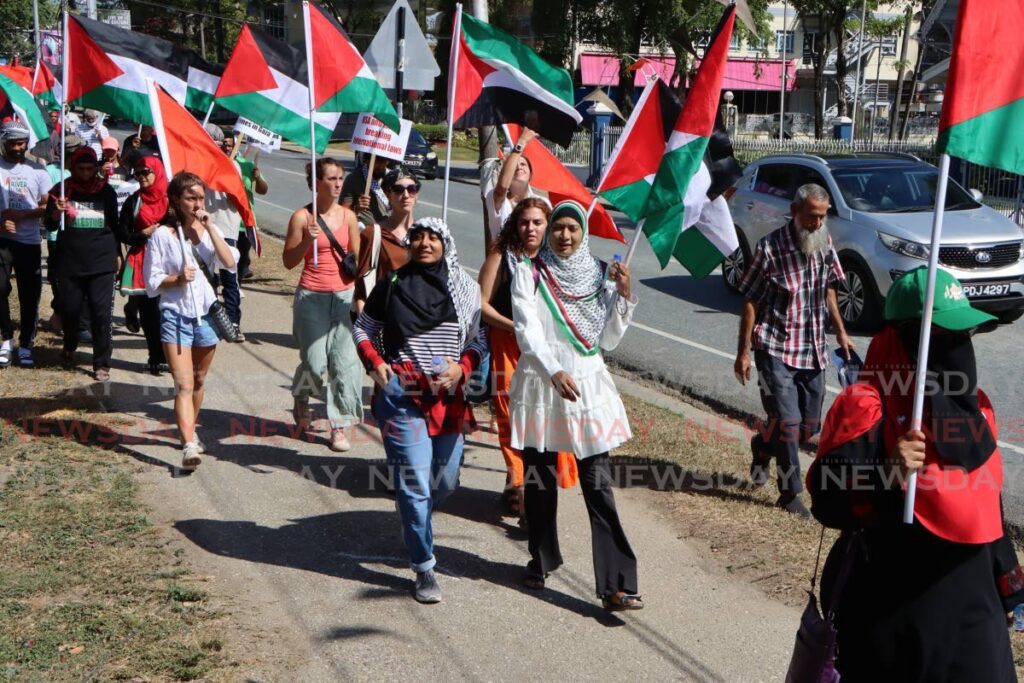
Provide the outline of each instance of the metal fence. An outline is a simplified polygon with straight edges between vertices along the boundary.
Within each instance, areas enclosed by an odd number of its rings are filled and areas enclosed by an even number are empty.
[[[858,153],[901,153],[913,155],[923,161],[937,165],[939,158],[934,142],[927,144],[883,140],[872,142],[859,140],[852,143],[838,140],[745,140],[741,138],[733,142],[735,156],[742,166],[769,155],[778,154],[800,154],[823,155]],[[982,201],[1024,227],[1024,208],[1021,203],[1024,192],[1024,177],[1004,171],[954,159],[951,169],[951,176],[966,188],[979,190],[984,196]]]

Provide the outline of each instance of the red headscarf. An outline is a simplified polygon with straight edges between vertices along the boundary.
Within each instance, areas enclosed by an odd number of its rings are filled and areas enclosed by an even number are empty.
[[[148,156],[141,159],[140,163],[150,170],[153,175],[153,181],[151,185],[140,189],[140,206],[135,222],[135,227],[140,230],[159,223],[166,215],[169,203],[167,191],[169,186],[163,163],[160,159],[154,156]]]
[[[99,172],[98,158],[92,147],[82,146],[74,152],[68,165],[73,174],[66,180],[67,192],[75,192],[88,195],[97,194],[107,183],[107,175]],[[75,179],[74,170],[77,164],[90,161],[96,165],[97,171],[96,176],[89,181],[83,183]]]

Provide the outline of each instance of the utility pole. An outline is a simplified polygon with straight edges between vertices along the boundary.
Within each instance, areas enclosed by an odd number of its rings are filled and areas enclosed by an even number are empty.
[[[863,43],[866,20],[866,0],[862,0],[862,9],[857,51],[857,68],[854,92],[854,98],[851,119],[852,117],[851,141],[855,140],[857,125],[857,111],[860,91],[861,89],[861,82],[863,55]]]
[[[403,98],[404,74],[406,57],[405,50],[405,7],[403,6],[398,8],[397,17],[396,33],[395,76],[395,96],[396,112],[399,118],[403,118]]]
[[[785,120],[785,96],[788,72],[786,60],[787,52],[788,34],[788,0],[784,4],[782,46],[781,65],[782,69],[780,99],[779,141],[784,140]]]
[[[903,83],[906,73],[906,66],[907,54],[909,50],[910,32],[913,16],[913,12],[912,8],[908,7],[905,15],[903,35],[897,79],[896,78],[897,90],[894,105],[890,119],[889,141],[894,140],[897,132],[899,119],[901,112],[901,105],[903,90]]]

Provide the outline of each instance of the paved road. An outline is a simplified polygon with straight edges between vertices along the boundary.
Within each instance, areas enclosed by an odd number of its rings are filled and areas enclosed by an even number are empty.
[[[645,239],[639,243],[632,269],[640,284],[638,294],[642,301],[626,343],[610,356],[614,361],[676,387],[715,407],[746,415],[761,413],[760,403],[755,386],[740,387],[732,373],[740,299],[728,292],[717,274],[702,280],[692,278],[680,265],[672,264],[662,272]],[[1000,422],[1000,435],[1007,468],[1007,515],[1018,524],[1024,525],[1024,394],[1017,389],[1024,375],[1016,354],[1024,341],[1024,324],[1007,325],[976,339],[981,384],[993,400]],[[281,235],[291,208],[308,199],[302,168],[306,157],[283,151],[262,160],[261,166],[272,186],[268,196],[257,200],[257,212],[263,228]],[[449,222],[457,239],[462,263],[476,269],[484,258],[479,189],[474,183],[452,182],[450,190]],[[424,182],[417,215],[441,214],[442,180]],[[624,246],[595,238],[591,248],[603,258],[626,251]],[[617,218],[628,239],[633,235],[632,224],[620,214]],[[834,373],[830,373],[829,405],[837,389]],[[856,341],[863,352],[867,347],[869,339],[861,336]]]

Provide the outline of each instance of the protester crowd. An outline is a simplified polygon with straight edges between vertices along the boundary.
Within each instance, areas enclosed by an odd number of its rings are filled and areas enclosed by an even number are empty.
[[[437,603],[442,595],[435,568],[432,513],[457,488],[465,435],[476,427],[467,384],[486,372],[507,475],[503,503],[530,536],[523,585],[538,591],[562,563],[557,526],[558,489],[580,486],[590,521],[596,595],[607,611],[639,610],[638,562],[615,505],[608,453],[632,437],[628,417],[602,356],[625,336],[638,302],[627,263],[604,264],[590,253],[587,208],[569,200],[552,207],[529,186],[532,170],[521,149],[533,135],[528,129],[507,157],[486,200],[488,252],[477,282],[463,269],[452,232],[441,219],[417,214],[420,183],[411,172],[362,158],[348,175],[339,160],[323,157],[305,171],[318,203],[297,208],[289,222],[282,255],[285,268],[302,268],[293,303],[293,334],[300,353],[291,386],[295,424],[309,429],[312,397],[326,402],[332,451],[352,449],[346,430],[363,419],[363,372],[373,380],[372,416],[380,427],[418,602]],[[924,291],[920,269],[896,281],[886,303],[886,326],[871,342],[864,368],[866,379],[846,389],[823,421],[824,374],[831,362],[825,330],[831,322],[844,361],[857,355],[837,309],[835,289],[844,276],[826,227],[830,199],[824,188],[807,184],[795,193],[791,221],[757,243],[739,290],[745,296],[734,372],[742,384],[756,371],[767,420],[751,443],[751,484],[765,485],[775,460],[780,509],[843,530],[823,569],[824,602],[839,630],[838,666],[845,680],[1014,680],[1005,615],[1024,600],[1024,578],[1005,530],[1000,505],[1002,470],[992,407],[978,385],[971,336],[992,328],[992,318],[973,309],[948,274],[935,303],[935,342],[926,367],[938,375],[957,373],[970,379],[960,394],[934,393],[926,401],[926,429],[908,432],[909,398],[879,379],[886,372],[913,373]],[[115,290],[125,299],[125,327],[146,337],[147,372],[172,374],[182,468],[196,469],[206,448],[196,431],[205,383],[220,340],[243,341],[241,280],[247,275],[250,239],[231,200],[185,170],[168,179],[151,128],[118,144],[90,109],[65,137],[66,170],[51,139],[49,169],[27,161],[29,130],[14,120],[2,124],[0,173],[5,199],[0,250],[0,365],[31,366],[42,284],[42,230],[47,234],[47,277],[53,291],[53,325],[63,338],[62,361],[74,366],[80,344],[91,343],[94,378],[110,381]],[[235,164],[250,194],[268,191],[257,165],[235,154],[236,140],[212,125],[206,129]],[[933,475],[936,486],[921,495],[915,524],[901,523],[902,476],[915,471]],[[800,470],[799,447],[821,430],[818,457],[805,480]],[[873,474],[855,487],[836,487],[837,475],[867,464]],[[15,283],[21,307],[17,351],[8,299]],[[948,424],[968,424],[980,438],[946,438]],[[975,486],[946,487],[949,471]],[[806,482],[812,510],[799,501]]]

